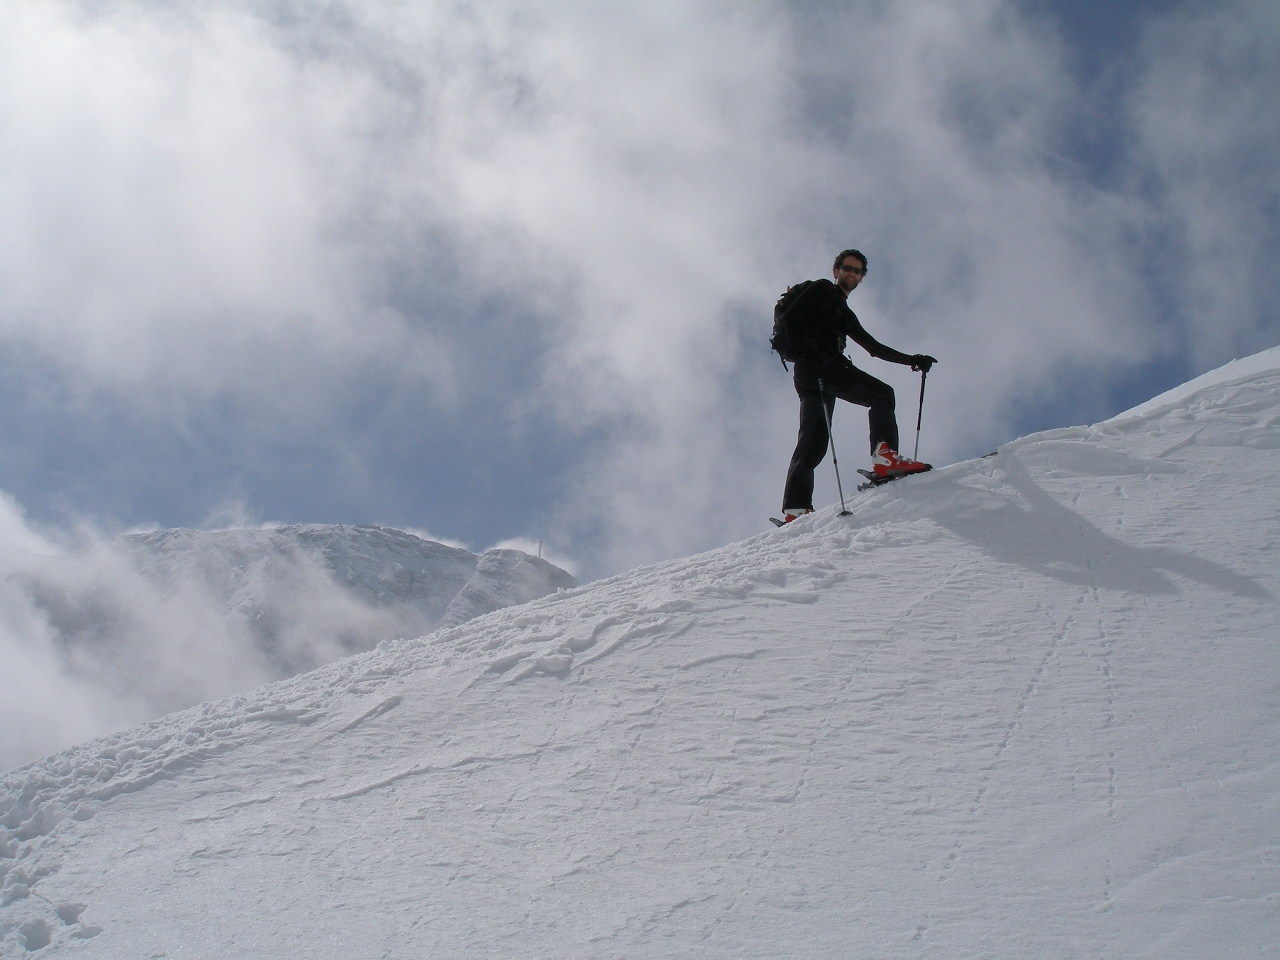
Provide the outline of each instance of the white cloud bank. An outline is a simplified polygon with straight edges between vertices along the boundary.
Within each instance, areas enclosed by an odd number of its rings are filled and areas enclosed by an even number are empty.
[[[1071,73],[1062,41],[1013,2],[859,4],[828,10],[801,4],[702,5],[291,3],[32,2],[10,9],[0,61],[0,348],[45,364],[65,390],[87,399],[102,391],[157,421],[182,424],[228,396],[256,409],[249,431],[268,437],[323,436],[368,384],[428,393],[439,411],[499,408],[514,435],[570,438],[574,453],[556,490],[529,526],[557,531],[554,549],[596,574],[708,546],[758,529],[762,513],[776,507],[794,430],[794,395],[765,345],[772,302],[788,283],[825,273],[836,249],[855,244],[871,256],[871,275],[851,304],[882,341],[939,357],[927,403],[926,455],[943,462],[1007,437],[1025,407],[1070,395],[1077,410],[1133,367],[1162,359],[1196,369],[1275,343],[1277,117],[1269,105],[1279,80],[1276,10],[1265,3],[1227,2],[1150,20],[1121,96],[1123,159],[1107,184],[1085,174],[1070,136],[1099,105]],[[918,382],[907,370],[867,363],[898,388],[905,436]],[[865,443],[861,412],[841,410],[836,437],[852,461]]]

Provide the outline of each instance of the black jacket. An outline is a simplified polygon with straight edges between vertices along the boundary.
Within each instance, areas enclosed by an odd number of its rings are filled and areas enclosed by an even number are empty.
[[[912,357],[879,342],[862,326],[856,314],[849,308],[845,294],[831,280],[819,279],[810,284],[797,304],[795,312],[804,317],[803,329],[799,335],[800,353],[805,359],[821,363],[831,357],[843,355],[846,345],[846,338],[851,339],[875,358],[910,366],[913,361]]]

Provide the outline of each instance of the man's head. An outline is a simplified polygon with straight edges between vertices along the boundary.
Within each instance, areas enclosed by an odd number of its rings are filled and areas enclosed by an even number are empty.
[[[867,260],[864,254],[855,249],[849,249],[841,252],[836,258],[833,265],[833,272],[836,285],[843,291],[846,296],[860,283],[865,276],[867,268]]]

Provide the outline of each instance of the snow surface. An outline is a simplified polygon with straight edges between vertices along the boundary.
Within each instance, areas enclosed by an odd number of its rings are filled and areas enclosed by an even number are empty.
[[[1280,348],[1097,426],[1049,431],[1008,444],[995,454],[850,497],[850,518],[829,509],[736,545],[557,594],[415,640],[392,643],[234,699],[203,705],[45,759],[0,778],[0,957],[508,957],[1243,958],[1280,956],[1280,497]]]

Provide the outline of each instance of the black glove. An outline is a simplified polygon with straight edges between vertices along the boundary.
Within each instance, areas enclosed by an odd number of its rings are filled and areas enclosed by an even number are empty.
[[[914,371],[922,371],[927,374],[931,368],[933,364],[937,363],[936,358],[922,354],[916,354],[911,357],[911,369]]]

